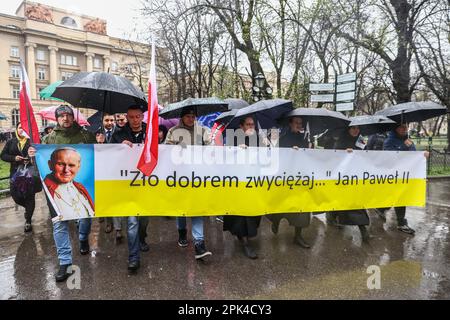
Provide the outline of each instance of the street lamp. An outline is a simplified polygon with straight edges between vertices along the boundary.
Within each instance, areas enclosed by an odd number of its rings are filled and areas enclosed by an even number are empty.
[[[261,89],[264,87],[265,79],[264,75],[262,73],[258,73],[255,77],[255,83],[258,88]]]
[[[254,81],[255,81],[255,85],[253,88],[253,100],[256,102],[263,99],[263,97],[270,97],[272,94],[272,90],[273,89],[268,86],[265,91],[263,91],[266,80],[266,79],[262,73],[260,72],[255,76]]]

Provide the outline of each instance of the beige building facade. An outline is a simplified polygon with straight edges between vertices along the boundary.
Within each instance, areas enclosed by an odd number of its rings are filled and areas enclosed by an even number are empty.
[[[105,20],[75,13],[29,1],[23,1],[17,10],[15,16],[0,13],[0,112],[8,118],[0,121],[0,131],[11,131],[18,121],[20,60],[24,61],[30,81],[32,101],[35,112],[46,107],[61,104],[53,100],[41,100],[38,93],[48,85],[59,80],[66,80],[78,72],[104,71],[127,77],[137,86],[146,91],[148,70],[150,59],[149,49],[147,45],[108,36]],[[36,115],[37,122],[41,129],[47,125],[46,121]],[[86,117],[92,115],[96,110],[82,110]]]

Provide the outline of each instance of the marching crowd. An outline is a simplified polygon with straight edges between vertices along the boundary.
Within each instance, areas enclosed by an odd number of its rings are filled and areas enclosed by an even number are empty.
[[[57,126],[42,138],[42,144],[65,144],[122,143],[131,147],[135,144],[144,143],[146,131],[143,107],[137,105],[129,107],[126,114],[103,114],[101,127],[93,134],[75,122],[73,109],[62,104],[55,112]],[[299,149],[315,147],[306,133],[304,124],[301,117],[290,117],[286,127],[281,130],[278,136],[264,137],[259,134],[255,120],[251,115],[240,119],[239,126],[246,138],[242,141],[226,141],[226,145],[233,145],[243,148],[268,145],[267,139],[271,139],[270,144],[283,148],[292,148]],[[336,139],[332,139],[324,144],[325,148],[346,150],[350,152],[360,149],[406,151],[415,151],[414,143],[408,138],[406,124],[398,124],[387,136],[376,134],[370,136],[367,144],[361,143],[360,130],[357,126],[352,126],[342,132]],[[101,219],[105,224],[105,233],[114,233],[118,244],[123,239],[122,224],[126,224],[126,233],[128,245],[128,271],[135,272],[140,268],[140,253],[148,251],[149,247],[146,241],[149,217],[118,217]],[[169,129],[164,126],[159,126],[159,142],[167,144],[209,145],[215,143],[208,128],[198,126],[196,108],[184,108],[181,113],[179,124]],[[223,230],[228,231],[239,240],[246,256],[251,259],[255,259],[259,256],[248,240],[257,236],[258,230],[262,217],[227,216],[218,218],[223,222]],[[26,137],[19,123],[13,136],[6,144],[1,153],[1,160],[11,163],[11,185],[15,173],[22,164],[32,165],[36,151]],[[69,234],[69,221],[55,221],[53,225],[53,234],[59,262],[59,269],[55,276],[57,282],[66,280],[70,274],[70,267],[72,263],[72,246]],[[348,210],[325,213],[328,225],[337,227],[348,225],[358,226],[363,241],[369,241],[370,235],[366,227],[370,222],[366,210]],[[294,242],[307,250],[311,245],[302,237],[302,230],[310,225],[312,213],[287,213],[266,215],[271,222],[273,234],[277,234],[280,221],[285,218],[294,229]],[[31,190],[17,194],[11,192],[15,202],[25,208],[25,232],[32,232],[32,218],[35,207],[35,194],[43,189],[37,180]],[[205,259],[213,254],[206,247],[204,233],[204,217],[191,217],[191,233],[195,250],[195,259]],[[83,255],[90,253],[89,240],[92,218],[83,218],[78,221],[79,252]],[[188,247],[187,217],[176,217],[179,247]],[[399,231],[412,235],[416,232],[408,225],[405,207],[395,208]],[[57,216],[51,201],[47,198],[51,218]],[[376,210],[381,218],[385,220],[385,212],[390,208],[381,208]],[[62,160],[53,160],[52,166],[65,165]],[[189,132],[189,136],[176,134],[180,131]],[[68,165],[61,170],[71,170]]]

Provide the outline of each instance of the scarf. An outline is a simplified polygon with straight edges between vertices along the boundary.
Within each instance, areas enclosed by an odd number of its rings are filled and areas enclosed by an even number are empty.
[[[18,134],[18,130],[16,128],[15,133],[16,137],[18,141],[18,147],[20,151],[22,151],[26,143],[28,138],[27,137],[23,137]]]

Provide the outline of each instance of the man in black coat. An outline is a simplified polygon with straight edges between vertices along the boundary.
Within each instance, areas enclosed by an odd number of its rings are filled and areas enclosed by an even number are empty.
[[[127,217],[128,225],[127,229],[129,253],[129,260],[128,269],[131,271],[137,271],[140,266],[140,251],[148,251],[149,247],[145,241],[147,235],[146,230],[149,222],[148,217]],[[141,144],[145,142],[146,129],[146,125],[143,121],[144,117],[143,112],[143,107],[139,106],[133,106],[128,109],[127,116],[128,123],[121,129],[115,132],[111,139],[111,143],[121,143],[126,144],[131,147],[135,144]]]

